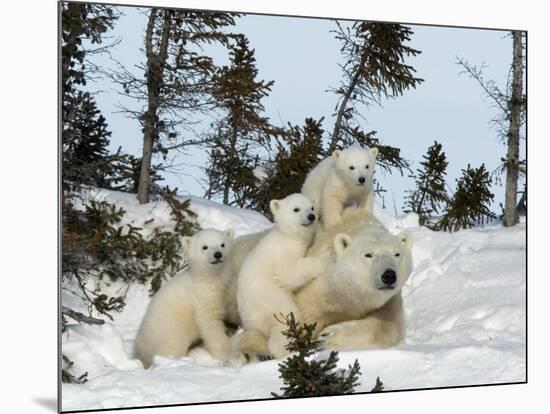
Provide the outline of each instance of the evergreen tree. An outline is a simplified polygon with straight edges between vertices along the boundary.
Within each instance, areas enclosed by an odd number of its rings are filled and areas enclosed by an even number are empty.
[[[275,398],[290,397],[319,396],[346,394],[353,393],[355,387],[359,385],[360,367],[357,359],[353,365],[348,367],[348,372],[337,368],[338,359],[338,351],[330,351],[328,359],[322,360],[314,357],[315,353],[320,350],[320,341],[312,339],[316,324],[305,324],[301,325],[296,322],[294,315],[290,313],[283,321],[288,329],[282,333],[290,340],[286,349],[294,354],[279,364],[279,372],[284,384],[281,388],[282,394],[271,393]]]
[[[81,185],[92,185],[102,187],[109,187],[113,181],[116,174],[114,163],[121,158],[119,153],[110,155],[108,149],[110,134],[104,117],[100,113],[91,94],[78,89],[86,84],[86,56],[89,51],[85,47],[84,43],[97,44],[102,42],[103,35],[112,28],[118,16],[111,6],[81,3],[62,3],[61,29],[62,45],[61,49],[62,97],[62,159],[63,163],[62,186],[64,191],[78,190]]]
[[[84,42],[88,40],[92,45],[102,43],[103,36],[108,30],[112,29],[119,16],[112,6],[100,4],[61,2],[61,36],[62,40],[61,55],[62,92],[64,97],[82,86],[86,85],[85,67],[86,54],[91,51],[84,48]]]
[[[116,167],[117,174],[116,185],[111,186],[115,190],[131,193],[137,193],[139,184],[140,173],[142,161],[140,157],[136,157],[128,153],[124,158],[117,160]],[[163,164],[157,164],[155,165],[151,165],[149,175],[153,188],[155,188],[159,182],[163,180],[163,177],[159,173],[165,170]]]
[[[75,95],[70,94],[65,102],[70,106],[70,111],[66,111],[63,121],[62,144],[62,156],[63,168],[62,177],[64,191],[78,190],[83,185],[88,185],[105,188],[112,188],[113,184],[119,179],[117,165],[124,158],[120,155],[120,151],[115,154],[110,154],[108,147],[111,134],[105,119],[97,108],[96,104],[90,93],[78,91]]]
[[[263,116],[264,108],[262,101],[270,92],[274,82],[270,81],[257,80],[258,74],[254,50],[250,49],[248,39],[240,35],[230,49],[230,65],[219,68],[215,73],[211,93],[217,107],[223,111],[223,118],[215,124],[215,133],[208,144],[209,148],[210,161],[206,171],[208,178],[208,189],[206,194],[208,198],[220,196],[224,204],[235,205],[242,207],[246,205],[248,196],[254,188],[256,180],[253,171],[260,164],[258,151],[269,148],[272,137],[282,135],[282,130],[271,125],[268,118]]]
[[[406,45],[413,33],[409,27],[397,24],[380,23],[363,21],[354,23],[350,26],[344,27],[338,22],[334,37],[341,42],[341,52],[345,62],[342,66],[343,77],[338,88],[334,90],[339,99],[336,109],[334,127],[327,153],[332,153],[335,149],[345,147],[355,143],[366,145],[365,140],[373,137],[374,132],[364,133],[361,129],[358,121],[362,116],[359,110],[361,105],[380,104],[382,98],[389,98],[401,95],[407,88],[415,88],[424,80],[414,76],[415,69],[404,62],[405,57],[417,55],[421,52]],[[399,157],[399,152],[394,151],[388,152],[380,152],[378,158],[382,162],[388,160],[390,164],[396,163],[405,167],[409,165]]]
[[[209,94],[212,84],[211,80],[216,68],[211,58],[201,52],[206,44],[217,43],[227,46],[234,36],[223,31],[226,27],[234,25],[236,14],[205,11],[150,8],[145,34],[145,62],[140,65],[144,73],[143,78],[137,77],[130,71],[123,68],[112,74],[112,78],[121,85],[126,95],[140,103],[145,102],[144,106],[137,110],[125,109],[129,114],[141,123],[143,135],[143,147],[137,197],[141,204],[149,202],[151,187],[151,179],[150,175],[152,159],[155,154],[165,157],[169,151],[205,142],[200,139],[188,138],[193,132],[193,125],[189,118],[189,114],[200,112],[212,107],[213,103]]]
[[[112,27],[118,17],[111,6],[92,4],[62,2],[61,7],[61,80],[62,118],[62,172],[61,176],[62,188],[62,276],[75,283],[82,293],[86,294],[84,278],[79,270],[89,264],[88,256],[82,252],[83,244],[76,240],[80,237],[68,229],[67,224],[81,214],[73,207],[73,200],[77,197],[82,185],[90,185],[107,187],[112,183],[114,170],[112,164],[119,155],[110,156],[107,149],[110,133],[104,118],[100,114],[90,93],[78,89],[86,85],[86,55],[88,51],[84,46],[85,41],[93,45],[101,43],[103,34]],[[73,364],[64,354],[61,373],[63,382],[81,383],[86,381],[86,373],[76,376],[72,374]],[[61,316],[62,330],[65,329],[66,317],[85,323],[95,323],[100,320],[85,315],[63,306]],[[95,298],[100,307],[102,298]]]
[[[476,222],[482,223],[486,220],[497,216],[490,210],[488,204],[493,200],[494,195],[490,190],[492,181],[488,172],[483,163],[480,167],[473,169],[468,165],[466,170],[462,170],[462,175],[457,181],[457,188],[446,209],[446,213],[435,228],[451,232],[466,228],[470,228]]]
[[[269,217],[271,213],[269,206],[270,200],[283,198],[293,193],[300,192],[308,172],[322,160],[324,151],[323,146],[323,135],[324,131],[321,126],[324,119],[316,120],[312,118],[305,118],[305,124],[301,127],[289,124],[286,132],[277,143],[278,149],[273,159],[266,164],[264,173],[266,177],[256,188],[255,192],[252,196],[251,206]]]
[[[258,154],[254,155],[250,153],[248,142],[228,154],[225,147],[222,146],[215,148],[210,145],[209,154],[209,163],[206,170],[208,190],[206,192],[205,197],[210,199],[216,195],[222,195],[221,201],[225,204],[238,206],[242,208],[248,206],[250,197],[254,194],[257,183],[257,178],[255,174],[256,169],[260,166],[261,162]],[[212,140],[212,144],[216,142],[223,142],[224,138]]]
[[[442,207],[449,201],[445,188],[445,181],[446,169],[448,164],[445,153],[442,150],[442,145],[436,141],[429,147],[427,153],[423,157],[424,161],[420,162],[422,169],[417,169],[417,174],[415,178],[416,187],[415,190],[409,192],[406,202],[406,212],[414,212],[419,215],[419,220],[421,225],[426,225],[430,215],[438,213]]]
[[[62,252],[62,277],[67,283],[76,285],[89,309],[108,317],[110,312],[122,309],[125,305],[123,296],[109,297],[94,288],[99,280],[121,280],[131,282],[150,283],[152,293],[156,292],[164,281],[186,266],[185,260],[182,254],[181,236],[189,236],[199,229],[195,221],[196,215],[190,209],[189,200],[172,200],[173,194],[167,191],[164,197],[172,209],[174,228],[153,227],[150,236],[146,237],[142,233],[143,228],[123,223],[125,210],[105,201],[84,200],[82,209],[67,208],[63,223]],[[83,320],[68,310],[62,312],[73,319]],[[91,278],[94,282],[91,289],[87,283]]]

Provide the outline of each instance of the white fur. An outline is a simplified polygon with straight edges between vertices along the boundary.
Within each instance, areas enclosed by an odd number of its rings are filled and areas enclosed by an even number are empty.
[[[412,235],[406,230],[395,236],[388,232],[378,220],[362,209],[347,209],[339,225],[318,235],[308,255],[325,254],[327,250],[333,252],[333,259],[322,275],[296,294],[296,299],[305,321],[309,323],[317,322],[317,332],[323,329],[322,338],[326,348],[347,349],[361,349],[394,346],[400,341],[402,333],[402,318],[401,289],[412,271]],[[395,271],[395,281],[390,285],[384,283],[383,274],[388,271]]]
[[[212,230],[203,230],[192,236],[182,239],[190,262],[190,269],[179,274],[164,284],[151,300],[137,335],[135,346],[135,354],[143,363],[145,367],[149,367],[155,355],[181,357],[187,354],[192,344],[202,339],[205,346],[215,358],[226,362],[231,356],[229,340],[223,320],[231,315],[226,298],[227,286],[231,284],[233,263],[229,260],[234,233],[230,230],[223,232]]]
[[[355,349],[384,348],[397,345],[402,338],[403,326],[403,312],[401,294],[401,289],[412,270],[412,236],[407,230],[395,236],[388,232],[379,221],[363,209],[349,208],[344,212],[342,221],[331,229],[319,231],[315,236],[315,241],[307,253],[308,257],[317,257],[330,253],[330,260],[324,271],[316,278],[295,293],[294,300],[300,312],[301,322],[310,324],[316,323],[315,337],[321,334],[320,338],[325,348],[340,349]],[[259,329],[249,329],[234,337],[235,349],[251,354],[262,354],[269,353],[267,335]],[[382,275],[389,269],[395,271],[396,279],[391,289],[384,289]]]
[[[307,176],[301,192],[313,201],[315,209],[324,228],[328,228],[335,225],[341,220],[343,211],[346,207],[354,205],[365,209],[371,214],[373,210],[373,177],[378,148],[365,149],[356,146],[334,151],[332,155],[319,163]],[[364,178],[364,182],[359,181]]]
[[[299,321],[300,315],[291,293],[316,277],[324,270],[327,261],[324,257],[308,258],[304,257],[311,242],[314,230],[314,220],[308,219],[312,214],[312,202],[301,194],[293,194],[282,200],[272,200],[270,206],[275,219],[275,225],[259,242],[244,261],[239,274],[237,290],[237,301],[243,329],[260,331],[268,340],[269,352],[276,357],[281,357],[289,353],[285,348],[287,341],[282,332],[285,326],[276,320],[275,315],[286,315],[292,312]]]

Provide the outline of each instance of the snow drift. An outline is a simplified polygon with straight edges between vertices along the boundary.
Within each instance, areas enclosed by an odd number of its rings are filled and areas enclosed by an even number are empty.
[[[376,205],[375,214],[393,233],[409,227],[413,236],[414,271],[403,289],[406,324],[405,341],[393,349],[340,352],[340,367],[346,367],[356,359],[360,361],[362,374],[357,392],[370,391],[379,375],[386,390],[394,390],[466,385],[523,382],[526,378],[526,230],[524,222],[512,228],[493,225],[453,233],[435,232],[418,226],[418,218],[413,214],[396,218]],[[125,310],[113,315],[114,319],[100,326],[72,325],[62,337],[62,352],[75,362],[77,370],[88,371],[89,381],[82,385],[62,384],[62,410],[93,409],[269,398],[272,391],[278,392],[282,384],[278,377],[277,360],[247,365],[241,368],[222,367],[202,349],[195,349],[190,356],[182,359],[157,358],[152,369],[144,370],[140,362],[131,358],[134,338],[149,300],[148,287],[136,284],[126,285],[113,284],[109,289],[124,289],[127,293]],[[233,229],[237,236],[266,229],[272,224],[259,213],[228,207],[192,196],[191,208],[198,214],[198,221],[202,228]],[[126,209],[125,223],[141,225],[153,216],[157,226],[170,223],[169,208],[162,202],[139,205],[133,195],[102,190],[94,193],[93,197],[111,202]],[[77,298],[64,291],[61,303],[85,310]]]

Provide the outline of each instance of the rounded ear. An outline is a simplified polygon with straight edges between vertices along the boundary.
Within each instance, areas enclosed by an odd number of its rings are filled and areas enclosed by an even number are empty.
[[[229,229],[224,232],[227,237],[229,240],[233,240],[234,238],[234,234],[233,230]]]
[[[334,242],[334,246],[337,257],[341,257],[344,253],[347,248],[351,245],[352,240],[350,236],[348,234],[344,233],[340,233],[335,236]]]
[[[377,147],[374,147],[370,149],[371,156],[372,156],[374,160],[377,156],[379,151]]]
[[[339,159],[339,158],[341,155],[341,150],[334,150],[332,154],[332,155],[335,159]]]
[[[182,243],[185,248],[187,249],[191,248],[192,244],[192,237],[183,237],[182,239]]]
[[[275,199],[270,201],[270,209],[273,215],[279,210],[280,206],[280,201]]]
[[[401,232],[396,236],[400,239],[401,243],[403,247],[410,250],[412,246],[412,235],[409,230],[405,230]]]

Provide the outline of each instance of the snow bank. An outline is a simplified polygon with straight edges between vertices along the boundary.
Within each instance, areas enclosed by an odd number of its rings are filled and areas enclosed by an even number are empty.
[[[399,216],[394,216],[384,209],[375,201],[373,205],[373,214],[389,231],[393,233],[397,233],[404,229],[410,228],[414,228],[419,226],[419,216],[415,213],[410,213]]]
[[[403,290],[407,324],[405,339],[400,346],[386,350],[341,352],[340,367],[346,367],[358,358],[363,373],[358,391],[370,391],[379,375],[387,390],[512,382],[525,381],[525,328],[526,324],[525,281],[526,276],[525,223],[511,228],[495,225],[452,233],[434,232],[418,226],[418,218],[414,213],[396,218],[375,205],[375,214],[393,233],[410,227],[414,242],[413,247],[414,271]],[[203,350],[197,350],[189,357],[178,360],[157,358],[152,369],[144,370],[139,362],[131,358],[134,338],[149,300],[147,286],[127,285],[127,304],[122,313],[114,314],[114,320],[98,327],[72,325],[62,339],[62,348],[79,369],[88,371],[89,381],[82,385],[63,385],[63,410],[126,407],[148,405],[269,398],[272,391],[277,392],[282,384],[278,376],[277,361],[262,362],[238,368],[222,367]],[[202,227],[233,228],[240,235],[268,228],[272,224],[259,213],[228,207],[192,196],[192,206]],[[125,207],[129,219],[135,226],[153,216],[158,223],[169,224],[169,212],[162,202],[140,206],[132,195],[100,190],[96,196]],[[63,302],[75,299],[65,294]]]
[[[236,236],[264,230],[273,224],[261,214],[255,211],[236,208],[219,204],[212,201],[192,196],[186,197],[180,197],[181,201],[191,199],[191,210],[198,215],[198,224],[203,228],[215,228],[219,230],[233,229]],[[154,227],[162,226],[173,227],[174,223],[170,215],[170,207],[162,200],[154,201],[141,205],[133,194],[101,189],[92,189],[82,196],[87,199],[98,201],[106,201],[119,207],[123,207],[126,212],[121,225],[131,224],[142,228],[146,237]],[[82,208],[80,201],[76,200],[75,208]]]

